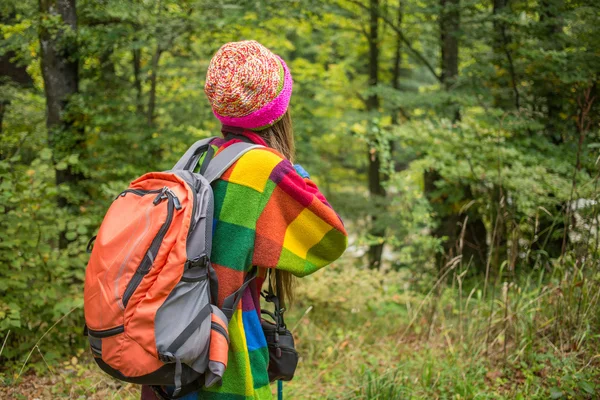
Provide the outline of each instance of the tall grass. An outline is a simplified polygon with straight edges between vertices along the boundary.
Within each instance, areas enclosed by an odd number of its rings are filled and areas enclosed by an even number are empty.
[[[458,237],[453,258],[446,261],[426,291],[411,289],[412,271],[376,271],[352,267],[345,261],[306,280],[300,287],[298,313],[310,306],[315,309],[301,321],[296,332],[303,358],[297,379],[286,388],[292,398],[381,399],[462,398],[488,398],[591,399],[600,398],[600,277],[598,243],[600,199],[599,193],[585,208],[575,206],[579,201],[569,202],[568,238],[559,258],[551,259],[545,250],[548,236],[557,235],[558,223],[540,232],[537,221],[511,221],[510,214],[498,207],[497,212],[505,214],[503,224],[512,229],[502,250],[492,238],[484,274],[476,273],[470,260],[463,259],[463,237]],[[558,222],[564,218],[565,208],[555,218]],[[598,176],[590,183],[597,186]]]

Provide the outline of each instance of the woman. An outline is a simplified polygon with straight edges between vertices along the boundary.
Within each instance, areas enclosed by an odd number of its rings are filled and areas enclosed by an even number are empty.
[[[272,399],[267,370],[269,358],[265,338],[261,328],[259,293],[268,268],[277,268],[281,275],[285,297],[291,298],[293,276],[305,276],[336,260],[345,250],[347,242],[346,232],[340,219],[300,165],[293,166],[294,144],[291,120],[288,107],[292,91],[292,77],[284,61],[256,41],[226,43],[214,56],[208,68],[205,90],[214,114],[222,123],[224,137],[215,140],[211,143],[216,153],[239,140],[249,141],[266,146],[246,153],[213,184],[215,203],[215,219],[212,255],[212,264],[218,276],[218,301],[221,306],[223,299],[242,285],[246,273],[254,266],[259,266],[258,278],[247,289],[229,325],[230,343],[228,364],[221,387],[213,387],[188,395],[184,399]],[[146,386],[142,393],[142,399],[154,398]]]

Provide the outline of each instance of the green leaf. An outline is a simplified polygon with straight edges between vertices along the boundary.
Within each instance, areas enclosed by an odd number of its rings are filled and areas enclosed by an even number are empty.
[[[77,236],[77,233],[72,231],[70,231],[65,234],[66,239],[70,240],[70,241],[74,240]]]
[[[564,397],[564,392],[562,391],[558,388],[553,388],[551,389],[550,390],[550,395],[551,399],[560,399]]]
[[[595,394],[595,390],[592,384],[586,381],[580,381],[579,383],[579,387],[584,391],[590,395]]]
[[[46,161],[51,159],[52,157],[52,153],[51,149],[47,148],[45,148],[41,150],[39,155],[40,159],[44,160]]]
[[[69,156],[67,160],[67,163],[71,165],[77,164],[79,161],[79,155],[77,154],[73,154]]]

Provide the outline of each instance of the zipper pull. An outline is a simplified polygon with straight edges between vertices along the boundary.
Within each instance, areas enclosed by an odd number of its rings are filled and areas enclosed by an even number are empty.
[[[167,197],[165,193],[168,188],[166,186],[161,189],[161,190],[158,194],[153,201],[153,203],[155,206],[157,205],[163,200]]]
[[[177,210],[181,210],[182,207],[180,202],[177,196],[171,189],[166,187],[166,193],[171,196],[174,202],[174,205]]]

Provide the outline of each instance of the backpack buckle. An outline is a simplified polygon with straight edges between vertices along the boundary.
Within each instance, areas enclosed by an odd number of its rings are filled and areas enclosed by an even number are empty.
[[[209,262],[208,256],[204,255],[199,258],[195,260],[189,260],[189,259],[186,261],[185,268],[188,269],[200,267],[204,267],[208,265],[208,260]]]
[[[173,354],[169,353],[158,353],[158,359],[162,362],[166,364],[175,362],[175,357]]]

